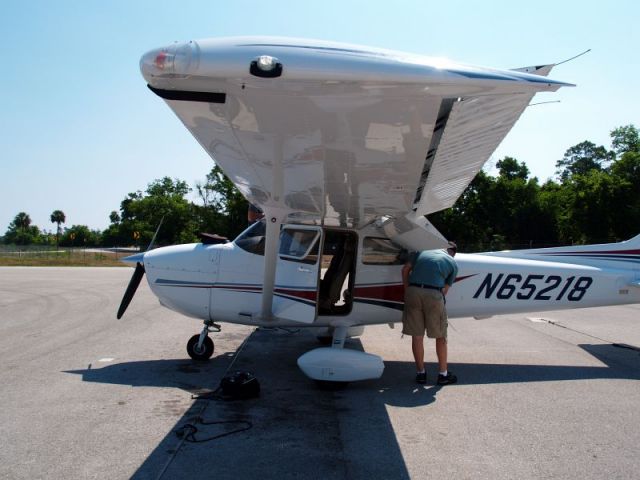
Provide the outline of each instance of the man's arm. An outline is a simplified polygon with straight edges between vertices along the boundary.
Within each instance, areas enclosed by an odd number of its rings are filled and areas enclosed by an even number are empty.
[[[446,295],[450,288],[453,284],[454,283],[457,276],[458,269],[457,264],[455,260],[451,259],[451,270],[449,274],[445,280],[445,285],[443,289],[443,294]]]
[[[405,289],[408,288],[409,284],[409,278],[412,268],[412,266],[411,262],[406,262],[402,269],[402,274],[403,284]]]

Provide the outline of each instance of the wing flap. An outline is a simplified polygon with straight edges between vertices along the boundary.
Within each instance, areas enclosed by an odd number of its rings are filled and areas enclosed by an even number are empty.
[[[534,96],[530,93],[490,95],[462,99],[454,104],[432,163],[427,172],[423,172],[424,183],[419,200],[416,205],[416,214],[424,215],[448,208],[452,206],[511,129]]]

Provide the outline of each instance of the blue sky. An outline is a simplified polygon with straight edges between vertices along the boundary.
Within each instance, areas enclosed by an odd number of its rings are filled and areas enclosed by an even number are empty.
[[[0,235],[18,212],[26,211],[39,228],[54,229],[48,215],[57,208],[66,212],[67,226],[82,224],[101,229],[109,224],[108,216],[131,191],[144,190],[150,181],[165,176],[183,179],[191,185],[205,177],[213,163],[163,102],[148,91],[138,69],[139,57],[148,50],[174,41],[237,35],[275,35],[324,39],[447,57],[460,62],[502,68],[559,62],[591,47],[592,52],[553,71],[551,77],[579,85],[539,96],[534,101],[562,101],[529,108],[490,161],[494,162],[508,154],[524,162],[541,181],[553,175],[556,162],[568,148],[586,139],[610,147],[610,130],[630,123],[640,127],[638,84],[640,65],[638,60],[640,8],[634,0],[565,2],[541,0],[527,3],[508,1],[334,1],[311,2],[289,1],[193,1],[3,0],[0,21],[1,58],[0,83]]]

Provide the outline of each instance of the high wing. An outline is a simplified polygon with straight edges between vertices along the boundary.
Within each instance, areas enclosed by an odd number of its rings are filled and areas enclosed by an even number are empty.
[[[457,64],[445,60],[359,46],[295,39],[243,37],[196,41],[150,51],[141,59],[141,69],[150,89],[164,100],[249,201],[264,208],[287,212],[289,222],[293,221],[358,228],[375,221],[392,237],[413,248],[441,246],[444,239],[423,216],[450,207],[482,167],[537,92],[554,91],[567,84],[539,76],[548,73],[550,66],[506,71]]]

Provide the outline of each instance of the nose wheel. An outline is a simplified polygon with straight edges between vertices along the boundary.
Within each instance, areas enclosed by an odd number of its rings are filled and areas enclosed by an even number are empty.
[[[201,361],[208,360],[214,354],[214,342],[209,336],[210,332],[220,332],[220,326],[211,321],[206,321],[203,329],[200,334],[192,336],[187,343],[187,353],[192,359]]]

